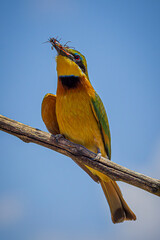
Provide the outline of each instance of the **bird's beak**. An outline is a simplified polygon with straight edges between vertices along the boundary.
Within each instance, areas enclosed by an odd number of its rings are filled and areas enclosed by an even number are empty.
[[[55,48],[59,56],[60,55],[70,58],[73,62],[74,60],[74,56],[67,51],[67,47],[61,45],[59,41],[54,38],[50,38],[49,41],[52,45],[52,50],[54,46],[54,48]]]

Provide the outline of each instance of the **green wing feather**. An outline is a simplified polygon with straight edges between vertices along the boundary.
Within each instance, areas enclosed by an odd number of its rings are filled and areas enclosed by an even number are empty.
[[[93,96],[91,99],[92,107],[94,111],[95,116],[97,120],[98,121],[102,136],[106,152],[109,159],[111,159],[111,139],[109,125],[107,116],[103,103],[97,93],[95,91],[95,95],[94,99]]]

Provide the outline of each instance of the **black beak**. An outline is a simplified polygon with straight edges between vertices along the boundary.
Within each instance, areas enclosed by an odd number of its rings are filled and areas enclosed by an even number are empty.
[[[73,62],[74,60],[74,56],[67,51],[67,47],[62,46],[58,40],[54,38],[50,38],[49,41],[52,45],[52,49],[55,48],[59,56],[60,55],[70,58]]]

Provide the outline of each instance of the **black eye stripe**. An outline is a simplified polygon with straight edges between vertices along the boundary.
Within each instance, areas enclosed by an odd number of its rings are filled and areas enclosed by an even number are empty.
[[[73,54],[72,52],[73,57],[74,55],[75,62],[81,69],[84,73],[86,73],[86,69],[85,66],[82,61],[82,57],[78,54]]]
[[[86,72],[86,69],[83,63],[81,62],[83,61],[81,61],[77,63],[80,68],[81,68],[84,73]]]

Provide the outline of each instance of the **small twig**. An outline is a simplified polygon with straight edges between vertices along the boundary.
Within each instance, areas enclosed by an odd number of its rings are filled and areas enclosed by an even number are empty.
[[[73,143],[69,141],[64,138],[57,139],[55,136],[32,127],[23,124],[8,118],[0,115],[0,130],[1,130],[18,137],[25,142],[32,142],[53,150],[63,154],[73,159],[77,163],[81,166],[81,164],[89,166],[103,173],[108,176],[112,179],[118,181],[122,181],[140,188],[158,196],[160,196],[160,180],[152,178],[136,172],[128,169],[110,161],[110,160],[103,158],[103,157],[99,160],[92,160],[95,158],[96,154],[90,151],[84,147],[80,145]],[[98,179],[92,174],[88,173],[94,180],[98,182]]]

